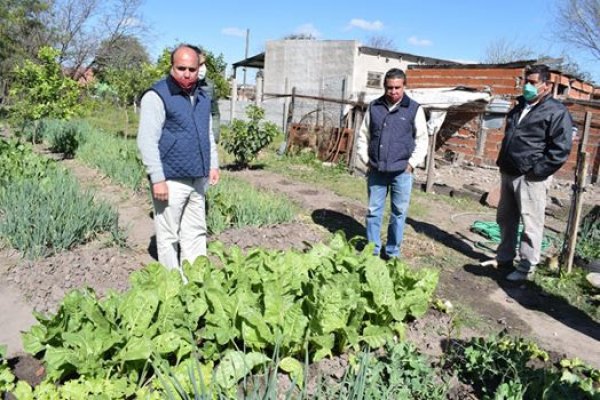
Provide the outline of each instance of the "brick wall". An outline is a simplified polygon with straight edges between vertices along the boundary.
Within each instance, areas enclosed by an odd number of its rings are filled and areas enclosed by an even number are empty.
[[[470,161],[478,165],[495,165],[504,133],[504,127],[497,129],[482,129],[482,115],[459,110],[450,110],[438,136],[435,152],[441,157]],[[430,68],[416,68],[407,70],[407,82],[409,88],[427,88],[465,86],[480,90],[489,90],[493,96],[512,99],[521,93],[521,78],[524,72],[523,68]],[[564,100],[573,116],[580,135],[583,133],[583,119],[586,110],[594,113],[593,121],[587,147],[589,167],[588,172],[593,181],[598,181],[600,172],[600,102]],[[556,175],[564,180],[574,177],[579,139],[576,139],[568,161]],[[583,83],[576,84],[572,82],[569,94],[575,99],[588,96],[592,89],[591,85]],[[553,74],[552,79],[557,82],[569,78],[564,76]]]

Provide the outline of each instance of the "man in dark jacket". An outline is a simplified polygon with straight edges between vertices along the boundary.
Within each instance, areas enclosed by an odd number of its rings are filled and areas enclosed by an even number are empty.
[[[206,239],[205,192],[208,184],[215,184],[219,181],[218,157],[211,126],[211,98],[198,86],[199,60],[199,50],[194,46],[185,44],[177,47],[171,54],[171,70],[169,76],[153,85],[142,97],[137,143],[151,183],[154,211],[154,221],[159,262],[169,268],[181,270],[183,260],[193,262],[198,256],[206,254]]]
[[[564,105],[552,97],[552,86],[549,69],[546,65],[534,65],[526,71],[523,95],[517,99],[517,105],[508,113],[505,134],[497,162],[501,172],[501,191],[497,214],[497,222],[500,228],[501,242],[497,250],[496,260],[500,267],[513,267],[518,240],[519,222],[523,224],[519,247],[519,262],[515,270],[505,278],[512,281],[531,280],[540,259],[544,225],[547,188],[553,175],[567,160],[572,146],[573,126],[572,118]]]

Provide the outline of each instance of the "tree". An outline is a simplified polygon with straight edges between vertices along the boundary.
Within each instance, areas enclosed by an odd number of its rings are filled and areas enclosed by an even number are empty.
[[[532,59],[535,58],[533,50],[525,45],[519,45],[513,42],[508,41],[506,38],[501,38],[490,42],[484,51],[483,63],[499,64]]]
[[[40,62],[34,62],[27,59],[22,66],[17,66],[14,70],[14,80],[10,93],[15,100],[10,110],[9,118],[19,126],[45,118],[67,119],[81,112],[80,100],[80,88],[77,82],[63,75],[61,67],[57,60],[59,55],[58,51],[49,47],[41,47],[37,57]]]
[[[144,64],[148,64],[150,60],[147,50],[140,42],[138,38],[134,36],[125,35],[116,39],[111,44],[105,40],[101,43],[96,56],[96,65],[95,69],[100,76],[106,69],[132,69],[141,67]]]
[[[230,88],[229,84],[225,78],[226,63],[223,54],[216,56],[211,52],[206,50],[202,50],[206,54],[207,76],[214,83],[217,97],[220,98],[227,98],[230,94]]]
[[[142,0],[53,0],[52,10],[47,16],[49,26],[53,28],[47,42],[59,50],[59,63],[70,67],[72,77],[77,78],[81,73],[97,64],[98,49],[103,49],[104,54],[110,54],[123,43],[123,38],[137,36],[143,34],[146,30],[139,12]]]
[[[590,52],[593,57],[600,60],[600,0],[562,0],[556,16],[556,27],[555,31],[558,38],[566,43],[571,44],[585,51]]]
[[[366,46],[375,48],[379,49],[383,49],[397,51],[397,46],[392,38],[381,35],[374,35],[367,38],[365,44]]]
[[[45,44],[43,39],[46,35],[47,27],[43,24],[41,15],[48,10],[48,2],[41,0],[3,0],[0,4],[0,52],[0,97],[5,94],[8,86],[9,76],[15,65],[19,65],[26,59],[32,59],[36,57],[41,46]]]

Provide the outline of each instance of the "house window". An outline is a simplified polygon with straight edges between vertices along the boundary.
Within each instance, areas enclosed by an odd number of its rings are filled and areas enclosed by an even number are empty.
[[[381,88],[382,86],[382,81],[383,73],[379,72],[368,72],[367,77],[367,81],[366,86],[372,88]]]

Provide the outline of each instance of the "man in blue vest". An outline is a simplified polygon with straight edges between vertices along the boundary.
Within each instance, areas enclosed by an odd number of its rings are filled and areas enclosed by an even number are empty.
[[[181,264],[186,260],[192,263],[199,256],[206,254],[206,241],[205,190],[209,184],[214,185],[219,181],[218,158],[211,125],[211,98],[198,86],[198,74],[200,66],[199,49],[194,46],[184,44],[177,47],[171,54],[171,68],[169,76],[153,85],[141,98],[140,120],[137,143],[151,183],[153,201],[158,260],[168,268],[181,270]]]
[[[358,136],[357,147],[358,156],[368,168],[367,179],[369,201],[366,221],[368,242],[374,244],[374,254],[384,258],[399,257],[413,181],[412,171],[423,162],[427,152],[428,137],[425,114],[421,106],[405,94],[406,75],[401,69],[393,68],[386,73],[384,79],[384,95],[371,102],[367,110]],[[383,254],[381,250],[381,226],[384,207],[388,192],[391,192],[391,213],[387,234],[387,242]]]

